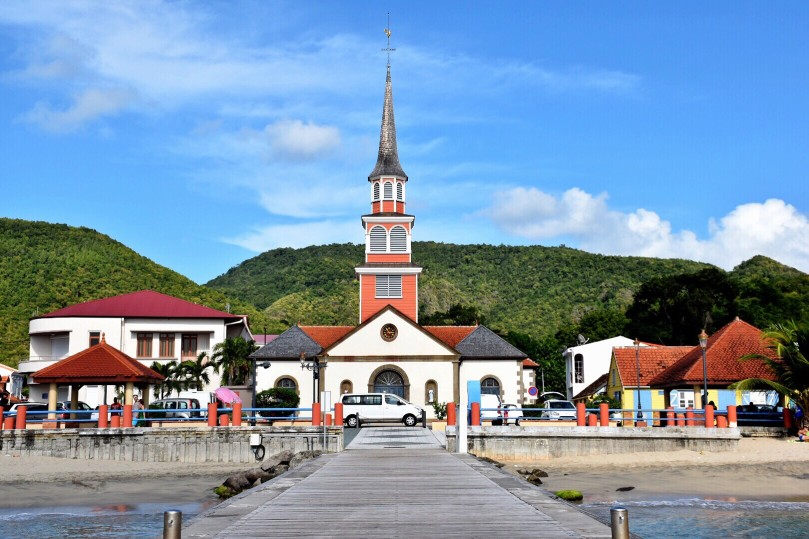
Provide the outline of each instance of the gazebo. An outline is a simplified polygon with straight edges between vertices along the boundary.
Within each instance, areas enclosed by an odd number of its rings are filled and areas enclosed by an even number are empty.
[[[165,377],[108,344],[102,334],[100,343],[75,354],[37,372],[33,377],[35,383],[49,383],[48,410],[57,410],[58,390],[59,385],[71,385],[71,409],[75,410],[78,404],[78,390],[83,385],[125,385],[124,405],[132,405],[135,384],[144,386],[143,396],[144,401],[148,401],[149,386],[165,379]]]

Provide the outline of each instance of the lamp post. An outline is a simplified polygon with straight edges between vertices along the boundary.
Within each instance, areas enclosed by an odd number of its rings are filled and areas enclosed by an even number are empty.
[[[634,345],[636,354],[636,370],[637,376],[636,381],[637,403],[637,420],[639,421],[643,419],[643,416],[641,408],[640,385],[640,375],[639,354],[640,340],[636,337],[634,341]]]
[[[251,408],[256,409],[256,401],[257,379],[257,365],[259,360],[257,358],[253,361],[252,384],[252,403]],[[271,363],[267,360],[262,361],[262,368],[266,369],[270,367]],[[255,425],[255,418],[251,422],[252,425]],[[253,414],[254,418],[257,415],[254,409]]]
[[[704,328],[698,337],[701,349],[702,349],[703,367],[703,382],[702,405],[703,410],[705,409],[708,401],[707,388],[707,363],[706,352],[708,339],[708,335]]]
[[[317,402],[318,398],[318,393],[316,387],[319,383],[321,369],[327,366],[325,361],[322,365],[317,355],[310,360],[306,359],[305,352],[300,352],[300,362],[302,370],[306,369],[312,371],[313,375],[313,402]]]

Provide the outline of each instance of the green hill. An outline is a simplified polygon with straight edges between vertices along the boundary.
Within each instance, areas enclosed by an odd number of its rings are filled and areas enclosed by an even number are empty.
[[[419,284],[420,312],[424,315],[445,311],[455,303],[477,306],[491,327],[530,334],[536,337],[553,335],[561,326],[596,308],[627,308],[640,284],[651,278],[698,271],[709,265],[690,261],[596,255],[565,247],[466,245],[458,245],[429,242],[413,242],[413,260],[424,267]],[[363,245],[338,244],[297,249],[274,249],[248,260],[209,282],[207,286],[252,303],[264,311],[270,319],[311,324],[351,324],[357,321],[358,288],[352,268],[364,259]]]
[[[249,303],[228,298],[223,293],[198,285],[184,276],[155,263],[107,236],[89,228],[78,228],[65,225],[0,218],[0,350],[0,362],[15,366],[28,355],[28,320],[32,316],[81,302],[144,289],[151,289],[222,310],[231,304],[231,312],[251,315],[251,321],[261,323],[264,317]]]

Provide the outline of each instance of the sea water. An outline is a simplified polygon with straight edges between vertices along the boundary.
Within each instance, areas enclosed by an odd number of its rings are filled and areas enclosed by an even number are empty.
[[[178,504],[150,503],[91,506],[0,509],[0,536],[12,538],[143,538],[161,536],[163,528],[163,512],[169,510],[178,510],[183,512],[183,523],[219,501],[212,501]]]
[[[775,502],[745,501],[733,502],[696,499],[681,499],[679,500],[637,501],[610,503],[581,504],[581,509],[608,523],[611,509],[619,506],[628,509],[630,532],[646,538],[688,538],[692,539],[733,537],[756,538],[809,538],[809,502]]]

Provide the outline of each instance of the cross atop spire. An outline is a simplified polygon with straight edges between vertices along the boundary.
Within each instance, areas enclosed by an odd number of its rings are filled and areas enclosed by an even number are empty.
[[[390,66],[390,52],[396,51],[396,49],[390,47],[390,39],[391,35],[390,24],[390,14],[388,11],[388,24],[384,31],[387,37],[387,48],[382,49],[383,52],[387,52],[387,63],[388,69]]]

